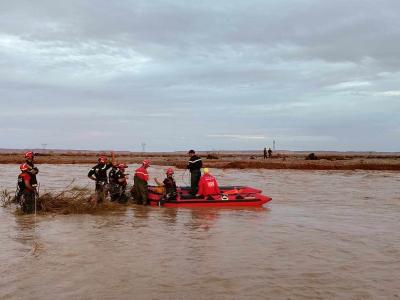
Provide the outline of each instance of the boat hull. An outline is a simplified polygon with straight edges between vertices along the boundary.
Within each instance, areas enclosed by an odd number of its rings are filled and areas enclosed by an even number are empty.
[[[272,200],[272,198],[262,194],[260,190],[249,187],[221,187],[221,194],[208,196],[207,198],[201,197],[194,197],[190,195],[190,188],[186,187],[178,188],[178,196],[176,200],[170,201],[164,203],[160,202],[163,196],[156,187],[149,187],[148,198],[151,206],[161,206],[174,208],[181,207],[258,207]]]

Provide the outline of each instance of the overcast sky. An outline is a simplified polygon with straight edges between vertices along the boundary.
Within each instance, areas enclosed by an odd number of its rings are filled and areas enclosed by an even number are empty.
[[[353,150],[400,151],[400,0],[294,0],[258,1],[254,0],[194,1],[184,0],[80,1],[10,1],[0,0],[0,148],[37,148],[47,142],[47,148],[141,150],[141,143],[145,142],[147,151],[246,149],[257,149],[271,146],[274,139],[278,149],[301,150]]]

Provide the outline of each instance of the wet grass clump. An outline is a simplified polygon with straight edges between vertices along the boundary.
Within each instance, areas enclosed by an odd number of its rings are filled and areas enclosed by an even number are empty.
[[[0,206],[3,207],[7,207],[11,205],[11,204],[15,202],[15,198],[13,194],[7,190],[3,190],[1,191],[0,192]]]
[[[103,203],[96,203],[92,200],[94,199],[93,191],[85,187],[71,187],[57,193],[51,192],[42,193],[36,200],[37,204],[37,214],[91,214],[104,212],[121,210],[121,204],[106,201]],[[14,196],[7,190],[0,191],[0,202],[2,207],[11,207],[14,203],[16,206],[16,214],[23,214]]]
[[[83,213],[91,208],[90,201],[91,198],[90,191],[85,188],[73,187],[68,189],[64,190],[60,193],[56,194],[52,193],[45,193],[39,196],[37,200],[37,205],[39,210],[46,213],[70,214],[73,213]]]

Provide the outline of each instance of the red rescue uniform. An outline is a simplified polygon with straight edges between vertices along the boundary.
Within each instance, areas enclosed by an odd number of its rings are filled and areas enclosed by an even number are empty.
[[[134,197],[136,201],[137,204],[140,204],[147,205],[148,203],[147,195],[148,191],[148,187],[147,182],[149,178],[149,176],[146,168],[142,165],[140,168],[136,169],[134,177]]]
[[[18,184],[20,191],[26,191],[30,192],[34,191],[26,184],[30,184],[31,180],[31,176],[30,174],[26,172],[22,172],[18,177]]]
[[[211,195],[215,195],[220,193],[220,189],[219,189],[217,181],[215,177],[209,174],[205,174],[200,178],[199,185],[199,189],[198,194],[207,197],[205,196]]]
[[[149,176],[147,170],[144,166],[139,167],[141,168],[136,169],[135,173],[135,177],[136,176],[142,180],[147,182],[149,178]]]

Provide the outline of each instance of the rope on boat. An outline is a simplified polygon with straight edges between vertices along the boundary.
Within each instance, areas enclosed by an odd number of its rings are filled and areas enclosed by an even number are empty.
[[[186,175],[186,174],[188,170],[186,169],[184,173],[183,172],[181,177],[182,181],[186,186],[190,186],[190,182],[189,184],[188,181],[184,179],[187,178]]]

